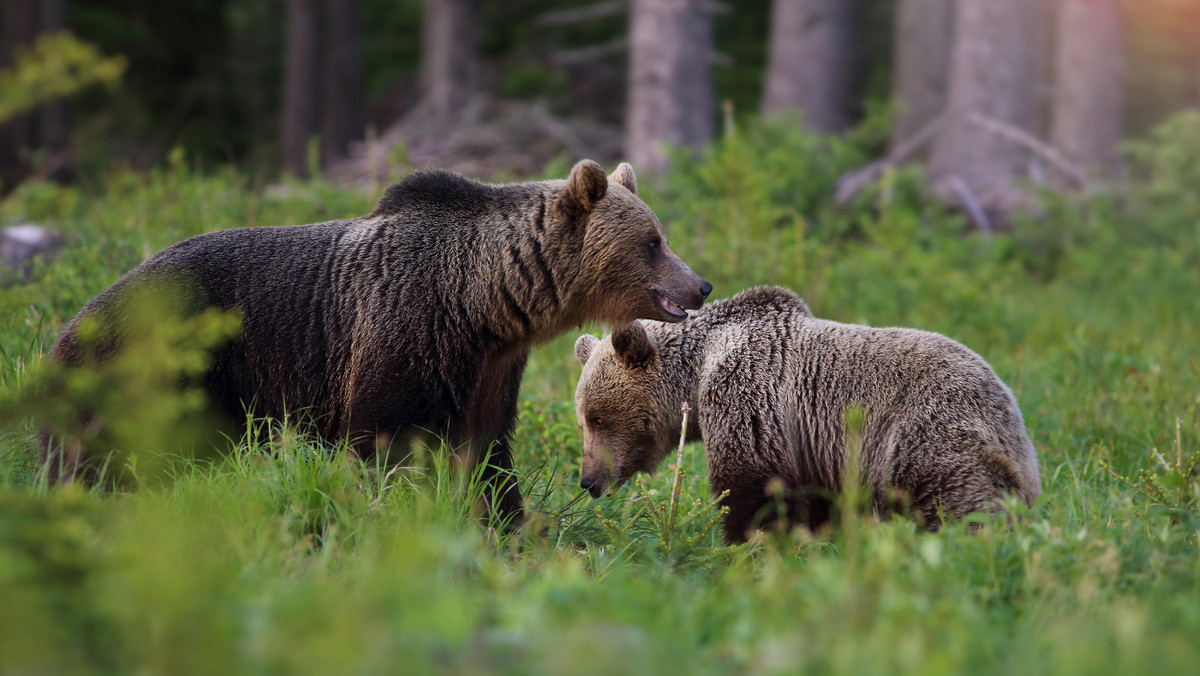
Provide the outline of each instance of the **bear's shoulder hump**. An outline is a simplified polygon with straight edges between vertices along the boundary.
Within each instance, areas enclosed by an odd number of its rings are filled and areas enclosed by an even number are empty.
[[[460,174],[444,170],[436,169],[415,172],[389,187],[379,201],[372,215],[384,215],[398,213],[409,207],[420,205],[436,206],[443,209],[474,209],[493,198],[496,188],[470,179]]]
[[[764,285],[754,287],[743,291],[722,303],[730,307],[754,314],[770,312],[776,313],[785,312],[792,312],[809,317],[813,316],[811,311],[805,302],[793,291],[784,287]]]

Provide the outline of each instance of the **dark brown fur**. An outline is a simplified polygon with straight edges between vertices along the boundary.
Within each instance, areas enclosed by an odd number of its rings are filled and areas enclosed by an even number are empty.
[[[972,512],[997,508],[997,500],[1011,493],[1030,503],[1040,492],[1037,458],[1014,398],[984,360],[964,346],[941,335],[908,329],[848,325],[814,318],[803,301],[785,289],[763,287],[709,305],[679,325],[638,321],[602,342],[586,334],[576,342],[576,354],[585,365],[576,394],[577,416],[585,434],[582,483],[594,496],[639,471],[653,471],[676,444],[681,422],[680,403],[686,400],[695,408],[686,435],[704,441],[713,494],[727,491],[725,533],[730,542],[743,541],[749,530],[774,516],[773,499],[782,498],[786,521],[816,527],[830,518],[830,497],[841,491],[847,452],[843,415],[851,405],[863,408],[861,473],[879,511],[895,507],[891,489],[902,489],[919,519],[936,531],[943,516],[960,518]]]
[[[627,322],[638,316],[678,321],[666,308],[664,297],[685,308],[699,308],[710,287],[667,249],[660,222],[636,194],[636,179],[627,164],[607,178],[594,161],[577,163],[568,180],[491,186],[441,171],[420,172],[389,188],[373,213],[358,219],[299,226],[229,230],[198,236],[172,246],[130,272],[89,303],[63,331],[50,356],[71,366],[84,360],[74,335],[81,319],[96,316],[106,325],[121,325],[120,298],[137,283],[169,277],[185,280],[196,310],[207,307],[237,309],[243,320],[241,339],[217,351],[205,384],[211,402],[237,420],[250,405],[256,415],[281,418],[286,411],[305,413],[321,437],[331,441],[349,435],[361,456],[374,454],[377,443],[418,428],[440,433],[476,458],[490,457],[485,470],[499,515],[518,520],[522,505],[514,479],[493,477],[513,467],[509,447],[521,377],[530,347],[586,321]],[[68,442],[66,458],[56,458],[48,439],[44,446],[52,468],[61,464],[67,478],[79,469],[78,449]]]

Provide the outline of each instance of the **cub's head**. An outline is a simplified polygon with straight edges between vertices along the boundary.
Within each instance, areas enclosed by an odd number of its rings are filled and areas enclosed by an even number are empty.
[[[575,165],[557,202],[557,216],[569,222],[582,224],[584,240],[578,282],[586,295],[582,312],[584,318],[621,326],[639,318],[677,322],[687,318],[687,310],[699,308],[712,289],[711,285],[696,274],[670,250],[661,224],[653,212],[637,195],[637,182],[631,165],[623,163],[608,177],[594,161],[584,160]]]
[[[590,335],[580,335],[575,345],[576,355],[584,367],[575,395],[576,416],[583,433],[583,452],[581,484],[594,497],[601,497],[610,486],[618,486],[639,471],[652,473],[678,439],[681,416],[678,403],[671,400],[658,347],[640,322],[634,322],[625,329],[601,341]]]

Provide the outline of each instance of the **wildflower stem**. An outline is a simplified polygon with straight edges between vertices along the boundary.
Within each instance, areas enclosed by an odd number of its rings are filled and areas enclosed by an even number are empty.
[[[685,400],[681,405],[682,418],[680,438],[678,446],[675,471],[664,538],[664,547],[666,552],[670,553],[670,539],[677,510],[677,506],[681,485],[683,450],[686,438],[688,415],[692,408]]]

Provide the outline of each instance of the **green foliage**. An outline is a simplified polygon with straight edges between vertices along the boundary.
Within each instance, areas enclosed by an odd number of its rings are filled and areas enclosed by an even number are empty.
[[[88,520],[96,506],[96,499],[77,490],[66,490],[47,495],[6,492],[0,496],[0,589],[4,590],[6,602],[0,605],[0,617],[6,627],[24,627],[22,632],[0,631],[0,650],[6,657],[6,664],[39,663],[49,668],[70,668],[73,664],[90,663],[101,669],[113,667],[103,645],[111,637],[100,616],[86,599],[91,579],[101,568],[88,539],[93,526]]]
[[[98,84],[114,84],[119,80],[127,64],[123,57],[105,57],[93,46],[77,39],[68,32],[41,36],[28,50],[18,50],[14,66],[0,73],[0,123],[33,109],[41,103],[68,96],[86,87]]]
[[[1200,663],[1200,581],[1195,450],[1200,444],[1200,363],[1189,346],[1200,343],[1200,241],[1189,205],[1194,138],[1185,118],[1133,150],[1128,190],[1074,201],[1048,199],[1042,212],[988,239],[925,197],[918,173],[891,173],[845,208],[829,200],[837,176],[870,156],[881,130],[873,125],[843,140],[801,136],[784,121],[739,128],[656,183],[646,180],[642,193],[669,227],[672,248],[726,296],[755,283],[782,283],[800,292],[820,317],[939,330],[982,353],[1016,393],[1041,460],[1044,497],[1010,524],[989,518],[975,535],[963,524],[931,536],[900,517],[880,522],[847,496],[831,533],[774,534],[744,546],[724,547],[699,445],[685,447],[678,469],[634,480],[610,497],[594,501],[578,490],[579,439],[571,400],[579,372],[570,334],[535,349],[526,373],[514,446],[529,522],[511,536],[479,520],[478,487],[442,448],[420,448],[396,467],[365,466],[281,423],[251,422],[236,449],[219,461],[176,463],[171,483],[115,495],[43,487],[34,478],[33,419],[12,414],[0,434],[0,650],[4,670],[67,673],[313,672],[630,673],[1191,673]],[[7,403],[32,389],[49,343],[81,305],[148,254],[189,235],[221,228],[311,222],[367,213],[375,196],[297,180],[261,191],[231,170],[198,176],[180,160],[148,175],[113,169],[96,188],[25,185],[0,206],[2,215],[30,217],[68,232],[69,245],[57,259],[37,266],[30,284],[0,289],[0,389]]]
[[[112,311],[122,317],[124,331],[114,332],[100,315],[86,317],[75,326],[80,368],[65,368],[59,361],[41,361],[22,375],[19,386],[0,392],[0,425],[10,425],[26,417],[36,418],[55,438],[56,446],[80,446],[88,450],[89,463],[113,479],[141,483],[164,480],[176,454],[205,454],[225,445],[216,417],[210,414],[201,384],[210,363],[210,352],[240,333],[240,317],[211,308],[194,315],[184,312],[192,301],[181,279],[172,284],[143,285],[126,287],[126,301]],[[116,339],[123,347],[115,357],[104,359]]]
[[[1178,519],[1184,519],[1194,522],[1200,520],[1200,450],[1185,455],[1181,438],[1181,422],[1177,417],[1173,455],[1173,462],[1168,461],[1156,448],[1152,449],[1153,471],[1143,468],[1138,470],[1136,479],[1132,479],[1113,470],[1105,463],[1101,462],[1101,466],[1121,482],[1138,492],[1152,506],[1166,510]]]

